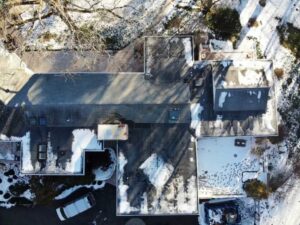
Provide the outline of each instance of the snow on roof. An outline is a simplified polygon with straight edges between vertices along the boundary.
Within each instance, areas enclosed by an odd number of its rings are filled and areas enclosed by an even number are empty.
[[[72,131],[74,138],[72,144],[72,151],[73,153],[70,162],[67,162],[66,167],[66,171],[72,173],[83,173],[83,162],[84,164],[83,158],[84,150],[96,150],[103,151],[101,143],[98,143],[96,135],[94,131],[95,130],[85,129],[76,129]]]
[[[123,153],[120,153],[118,159],[118,170],[119,174],[118,181],[118,200],[119,212],[120,214],[124,213],[128,213],[137,211],[138,209],[135,208],[130,206],[130,202],[128,200],[127,191],[129,187],[128,185],[124,184],[123,177],[124,172],[124,168],[128,162]]]
[[[223,105],[225,101],[226,97],[228,94],[227,92],[221,92],[221,93],[218,100],[218,106],[221,108],[223,108]]]
[[[193,65],[193,56],[192,43],[191,38],[183,38],[181,39],[184,46],[184,49],[186,62],[188,65],[188,66],[192,67]]]
[[[22,142],[22,157],[21,170],[25,172],[30,172],[34,170],[31,159],[30,144],[30,134],[28,131],[25,136],[21,138]]]
[[[159,189],[163,188],[166,183],[170,178],[174,170],[174,167],[170,164],[166,163],[162,158],[155,153],[150,156],[140,167],[143,171],[148,177],[149,181],[157,188],[155,189]]]
[[[156,200],[157,205],[153,204],[154,209],[155,209],[154,213],[165,214],[171,214],[169,213],[178,214],[191,214],[197,212],[197,205],[198,203],[196,183],[196,176],[192,176],[185,182],[183,177],[179,176],[172,180],[168,186],[166,193],[162,195],[157,195],[156,198],[161,198]]]
[[[217,138],[200,138],[197,143],[197,153],[198,187],[198,197],[202,199],[224,197],[241,196],[245,194],[242,188],[243,183],[242,180],[244,171],[253,171],[257,177],[261,175],[260,159],[259,159],[250,152],[253,145],[253,141],[251,137],[246,137],[240,138],[246,141],[246,147],[241,147],[235,146],[235,140],[239,137],[219,137]]]
[[[230,52],[234,51],[233,47],[233,43],[230,41],[229,40],[225,41],[214,39],[210,39],[209,42],[210,51],[213,52],[219,51],[226,52]]]
[[[70,204],[69,204],[63,208],[64,212],[68,218],[71,217],[72,217],[92,207],[86,195],[85,197],[78,200]]]
[[[124,177],[124,168],[127,164],[127,160],[121,152],[119,155],[118,190],[118,203],[117,209],[119,214],[124,215],[137,214],[150,215],[192,214],[197,213],[197,207],[198,201],[196,183],[196,176],[192,175],[186,178],[182,175],[174,175],[173,173],[174,169],[172,165],[164,161],[162,157],[155,153],[149,156],[138,168],[142,170],[144,174],[148,177],[149,181],[153,186],[150,191],[146,189],[146,192],[142,193],[139,198],[139,203],[132,207],[128,197],[128,193],[129,185],[124,184],[126,177]]]
[[[40,161],[38,161],[34,155],[37,154],[37,150],[36,146],[30,146],[30,132],[27,132],[25,136],[20,138],[16,137],[9,138],[12,140],[20,140],[22,143],[22,148],[21,169],[22,173],[33,174],[84,174],[84,151],[103,151],[102,143],[98,141],[94,130],[86,129],[76,129],[72,131],[73,141],[71,146],[72,154],[70,159],[63,165],[62,163],[58,163],[59,157],[59,152],[53,148],[51,141],[51,132],[48,133],[48,139],[46,151],[47,157],[45,157],[45,164],[42,168]]]
[[[273,84],[272,69],[272,61],[268,60],[255,60],[248,61],[230,60],[220,61],[220,64],[227,69],[225,74],[221,73],[215,74],[214,77],[215,82],[218,81],[216,84],[216,88],[237,88],[248,87],[246,88],[255,87],[268,87]]]
[[[200,117],[201,119],[201,114],[204,108],[199,104],[201,103],[192,103],[190,104],[191,116],[191,122],[190,127],[196,131],[195,133],[197,137],[200,137],[201,135],[201,122]]]

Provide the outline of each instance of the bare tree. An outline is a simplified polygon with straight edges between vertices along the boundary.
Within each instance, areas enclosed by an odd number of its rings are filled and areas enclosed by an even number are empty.
[[[33,24],[38,20],[42,25],[44,20],[52,16],[58,16],[66,25],[70,34],[68,41],[68,47],[79,51],[84,50],[89,50],[102,51],[106,49],[109,41],[98,29],[94,29],[97,24],[92,24],[89,26],[78,25],[70,15],[72,13],[79,13],[83,14],[92,13],[104,18],[108,15],[113,18],[128,23],[132,23],[117,12],[124,8],[130,8],[134,10],[136,9],[128,5],[118,5],[119,1],[115,0],[116,4],[113,4],[109,7],[104,5],[104,0],[93,1],[83,0],[85,6],[78,5],[69,0],[26,0],[21,1],[13,0],[6,0],[0,7],[0,37],[3,38],[6,45],[9,50],[14,50],[18,48],[24,50],[24,46],[22,46],[22,40],[18,40],[19,34],[19,29],[23,26],[29,24]],[[31,18],[22,19],[20,15],[14,13],[14,8],[22,5],[31,6],[35,6],[36,10]]]

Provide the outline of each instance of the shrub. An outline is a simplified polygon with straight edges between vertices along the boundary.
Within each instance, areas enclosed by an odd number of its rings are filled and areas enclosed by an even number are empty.
[[[9,188],[10,193],[14,195],[15,196],[19,196],[25,192],[25,191],[29,189],[29,185],[22,181],[18,181],[18,182],[11,186]]]
[[[260,6],[265,7],[266,5],[266,0],[259,0],[259,2]]]
[[[260,146],[257,146],[251,149],[251,153],[258,156],[262,156],[266,149]]]
[[[243,188],[249,197],[251,197],[257,199],[264,199],[268,198],[268,194],[267,186],[262,182],[256,179],[251,179],[249,180],[248,180],[244,183]]]
[[[259,25],[259,24],[256,19],[257,18],[250,18],[248,21],[247,26],[250,27],[258,27]]]
[[[275,74],[278,79],[281,79],[282,78],[284,74],[284,70],[281,68],[275,68],[274,71]]]
[[[56,39],[58,35],[54,33],[52,33],[48,31],[46,32],[41,35],[40,36],[39,38],[46,42],[50,41],[52,39]]]
[[[172,18],[164,24],[165,29],[178,28],[180,27],[181,23],[182,20],[177,16],[175,16]]]
[[[218,8],[213,10],[212,10],[206,14],[205,19],[208,27],[216,33],[216,34],[225,39],[228,39],[233,36],[238,36],[241,30],[241,25],[239,17],[239,13],[235,10],[230,8]]]
[[[297,57],[295,58],[300,58],[300,29],[294,27],[292,24],[288,23],[287,25],[278,26],[277,29],[280,39],[280,43],[285,47],[291,50],[291,52]]]

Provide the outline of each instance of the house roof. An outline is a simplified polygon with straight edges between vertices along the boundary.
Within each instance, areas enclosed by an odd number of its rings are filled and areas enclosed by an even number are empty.
[[[248,61],[243,63],[248,65],[250,67],[254,64],[262,64],[266,67],[265,74],[269,87],[255,87],[243,88],[242,91],[238,88],[217,88],[216,79],[214,81],[214,76],[221,67],[222,61],[216,61],[211,63],[212,66],[208,65],[203,67],[202,75],[206,85],[202,88],[202,92],[199,98],[198,104],[201,106],[200,119],[200,129],[198,130],[198,134],[203,137],[216,136],[264,136],[277,135],[278,133],[277,109],[275,95],[275,90],[272,72],[272,61]],[[223,107],[227,110],[217,110]],[[222,99],[221,96],[222,92],[224,93]],[[261,96],[259,96],[259,91],[261,91]],[[229,97],[229,92],[232,95]],[[233,98],[234,94],[236,98]]]
[[[189,99],[189,86],[179,80],[173,80],[166,82],[157,83],[144,79],[143,74],[139,73],[118,74],[100,73],[90,73],[68,74],[34,74],[21,91],[10,103],[12,105],[22,102],[32,105],[69,104],[99,104],[103,105],[112,104],[177,104],[188,103]]]
[[[210,137],[206,138],[199,138],[197,141],[197,161],[198,189],[198,195],[199,199],[222,198],[240,196],[247,196],[243,188],[243,182],[247,179],[256,178],[260,177],[265,179],[265,174],[259,160],[255,155],[251,154],[251,150],[255,142],[253,137]],[[241,139],[245,141],[245,146],[238,146],[234,143],[236,139]]]
[[[86,126],[86,124],[93,125],[98,121],[105,120],[112,113],[118,113],[124,118],[139,123],[167,123],[171,122],[180,123],[190,123],[189,105],[190,93],[188,84],[184,83],[180,80],[172,79],[167,82],[158,82],[144,79],[143,74],[135,73],[123,74],[93,73],[82,73],[80,74],[35,74],[9,104],[13,106],[24,104],[25,108],[33,115],[46,115],[49,126],[67,126],[66,120],[72,119],[70,125],[79,127]],[[169,111],[175,108],[179,110],[180,114],[176,121],[169,121]]]
[[[267,61],[265,66],[262,62],[252,65],[248,61],[247,63],[243,61],[239,64],[239,61],[226,60],[224,61],[220,61],[217,65],[218,67],[214,76],[214,81],[216,88],[226,89],[227,88],[248,88],[265,87],[269,87],[269,83],[265,73],[269,68],[270,65]]]

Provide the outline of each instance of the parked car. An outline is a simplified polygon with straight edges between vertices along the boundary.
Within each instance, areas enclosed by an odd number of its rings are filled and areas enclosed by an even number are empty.
[[[88,193],[88,194],[69,203],[63,206],[56,209],[56,212],[60,220],[63,221],[67,219],[75,216],[93,207],[96,203],[94,196],[93,197],[92,193]]]

